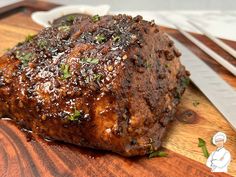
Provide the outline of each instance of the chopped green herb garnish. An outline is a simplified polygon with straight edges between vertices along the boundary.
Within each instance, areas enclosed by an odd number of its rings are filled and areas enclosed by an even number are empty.
[[[200,138],[197,139],[199,140],[198,147],[206,146],[204,145],[206,144],[204,140]]]
[[[205,157],[208,158],[209,157],[209,153],[206,146],[206,142],[202,139],[200,138],[198,138],[199,142],[198,143],[198,147],[201,147],[202,149],[202,151]]]
[[[67,16],[66,21],[71,22],[73,22],[76,17],[77,16],[72,15],[68,15],[70,16]]]
[[[152,65],[148,62],[145,62],[144,66],[145,64],[145,68],[151,68]]]
[[[71,77],[71,75],[69,71],[69,65],[63,64],[61,66],[61,70],[63,74],[63,77],[61,78],[66,79],[70,77]]]
[[[165,152],[161,151],[155,151],[149,154],[149,158],[158,157],[166,157],[169,155]]]
[[[100,16],[99,15],[95,15],[92,17],[92,21],[95,22],[96,22],[100,20]]]
[[[18,60],[22,60],[21,61],[23,65],[23,66],[27,66],[30,60],[32,59],[33,55],[33,54],[29,52],[30,53],[23,53],[25,52],[21,53],[20,51],[16,51],[16,56],[15,54],[16,58],[20,59]]]
[[[16,46],[19,46],[23,44],[23,42],[18,42]]]
[[[63,26],[59,26],[58,29],[59,31],[68,32],[70,30],[70,26],[65,25]]]
[[[184,87],[187,87],[189,85],[190,81],[191,80],[187,77],[183,77],[182,79],[181,77],[181,82]]]
[[[27,37],[26,35],[25,42],[29,42],[32,41],[32,40],[34,36],[35,35],[28,35]]]
[[[103,76],[103,75],[99,73],[100,74],[94,74],[93,76],[94,80],[100,81],[102,76]]]
[[[114,36],[113,39],[113,41],[116,42],[120,41],[121,37],[117,35],[118,36]]]
[[[176,91],[175,98],[180,99],[181,98],[182,88],[179,86],[177,86]]]
[[[200,102],[196,100],[193,102],[193,106],[197,107],[200,103]]]
[[[47,44],[47,40],[43,39],[42,39],[37,42],[39,43],[37,43],[40,49],[45,49],[46,48],[48,43]]]
[[[7,51],[7,52],[11,50],[11,48],[7,48],[3,51]]]
[[[68,117],[69,120],[74,121],[78,120],[79,119],[81,115],[80,111],[78,111],[75,107],[74,112],[74,113]]]
[[[106,39],[104,35],[102,34],[98,34],[95,38],[95,40],[99,43],[105,42]]]
[[[79,61],[82,63],[96,64],[98,64],[99,60],[96,58],[83,58]]]
[[[164,66],[167,68],[171,67],[170,66],[170,65],[166,63]]]

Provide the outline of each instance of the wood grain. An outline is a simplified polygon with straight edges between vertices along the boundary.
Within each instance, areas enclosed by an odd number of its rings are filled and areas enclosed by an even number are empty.
[[[165,158],[158,158],[148,159],[147,157],[131,158],[124,158],[118,155],[112,153],[100,151],[96,151],[58,142],[47,142],[37,137],[33,141],[27,142],[25,134],[9,121],[0,121],[0,176],[60,176],[161,176],[166,177],[171,176],[208,176],[229,176],[223,173],[212,173],[205,165],[206,160],[201,151],[197,146],[199,137],[205,139],[210,152],[216,149],[210,142],[213,135],[218,131],[222,131],[227,134],[228,140],[225,146],[231,153],[233,158],[229,168],[229,175],[236,176],[236,134],[222,116],[199,90],[193,84],[192,83],[185,93],[179,106],[179,113],[189,108],[197,113],[197,121],[193,124],[186,124],[176,121],[171,123],[163,143],[164,151],[167,151],[169,155]],[[30,14],[33,8],[29,8],[13,13],[9,16],[0,19],[0,55],[3,55],[5,49],[13,46],[18,42],[24,40],[25,36],[37,33],[42,27],[31,21]],[[180,34],[174,30],[166,28],[161,29],[177,38],[195,53],[216,71],[232,86],[236,89],[236,81],[234,77]],[[202,40],[209,46],[232,63],[236,64],[235,60],[204,37],[200,35],[195,36]],[[50,8],[54,5],[47,5],[42,2],[41,9]],[[225,41],[234,48],[236,48],[236,43],[231,41]],[[197,107],[192,104],[196,101],[201,102]]]
[[[148,159],[147,157],[125,158],[112,153],[81,148],[73,145],[60,143],[61,142],[47,142],[37,138],[29,142],[27,142],[23,133],[14,125],[10,122],[2,121],[0,123],[0,153],[1,151],[0,160],[0,173],[3,176],[12,176],[14,171],[14,176],[73,176],[79,175],[80,176],[158,176],[162,177],[173,176],[185,176],[186,174],[190,174],[194,176],[209,177],[217,176],[211,173],[209,169],[203,165],[171,151],[167,150],[168,156],[169,157]],[[223,173],[222,173],[216,175],[219,176],[229,176]]]

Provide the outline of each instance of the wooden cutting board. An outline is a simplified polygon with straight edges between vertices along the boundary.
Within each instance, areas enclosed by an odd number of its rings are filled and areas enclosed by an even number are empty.
[[[8,177],[12,176],[16,177],[21,176],[121,176],[153,176],[174,177],[195,176],[199,177],[208,176],[230,176],[224,173],[212,173],[205,165],[206,159],[198,146],[198,138],[202,138],[207,142],[207,146],[210,152],[214,151],[217,148],[211,144],[211,137],[218,131],[222,131],[227,134],[228,140],[224,147],[230,151],[232,158],[228,174],[236,176],[236,134],[222,116],[199,90],[191,83],[183,97],[178,109],[180,113],[188,109],[193,110],[196,114],[196,121],[192,124],[186,124],[176,121],[171,123],[163,143],[163,150],[168,153],[168,157],[156,158],[149,159],[145,157],[125,158],[110,152],[98,151],[58,142],[48,142],[36,137],[32,140],[28,142],[25,133],[21,132],[16,126],[9,121],[0,120],[0,176],[4,176]],[[12,47],[18,42],[24,40],[27,35],[32,34],[36,34],[42,27],[36,24],[31,20],[30,15],[34,10],[48,10],[56,5],[43,2],[34,2],[28,1],[19,3],[0,9],[0,55],[2,55],[6,49]],[[236,80],[231,74],[191,43],[175,30],[162,27],[162,30],[177,38],[191,50],[200,57],[226,80],[230,85],[236,89]],[[236,66],[236,61],[205,37],[200,35],[195,36],[200,39]],[[224,41],[234,48],[236,48],[236,42]],[[199,105],[193,104],[199,101]]]

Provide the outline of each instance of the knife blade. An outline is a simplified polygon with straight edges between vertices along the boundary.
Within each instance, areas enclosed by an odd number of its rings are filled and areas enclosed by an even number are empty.
[[[211,102],[219,111],[229,123],[234,130],[235,132],[236,130],[236,90],[233,88],[227,83],[214,71],[206,64],[186,47],[178,41],[175,39],[171,38],[174,42],[176,47],[182,52],[182,56],[180,58],[182,64],[186,66],[187,70],[189,70],[191,74],[190,78],[191,80],[202,92]]]

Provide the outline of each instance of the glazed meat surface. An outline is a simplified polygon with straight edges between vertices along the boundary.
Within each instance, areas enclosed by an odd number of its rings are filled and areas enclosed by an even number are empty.
[[[31,130],[42,137],[63,141],[81,146],[112,151],[125,156],[143,155],[157,150],[161,145],[161,141],[169,121],[173,119],[176,108],[185,89],[188,78],[188,73],[179,61],[180,54],[166,34],[160,31],[158,26],[152,22],[145,21],[139,16],[134,18],[124,15],[106,16],[99,17],[79,16],[70,24],[42,29],[36,36],[28,36],[24,42],[20,43],[0,58],[0,117],[9,117],[22,128]]]

